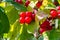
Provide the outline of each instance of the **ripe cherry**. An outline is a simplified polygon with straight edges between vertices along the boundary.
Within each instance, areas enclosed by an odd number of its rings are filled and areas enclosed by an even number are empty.
[[[29,24],[32,20],[31,17],[26,17],[25,19],[25,23]]]
[[[23,1],[21,0],[15,0],[15,2],[22,4],[23,4]]]
[[[21,16],[19,17],[24,17],[25,18],[26,17],[26,13],[25,12],[21,12],[19,15]]]
[[[35,20],[35,14],[32,14],[32,20]]]
[[[40,26],[41,28],[46,29],[46,27],[50,25],[50,22],[47,20],[45,20]]]
[[[38,1],[36,5],[37,9],[38,8],[42,5],[42,2]]]
[[[22,25],[23,24],[25,23],[25,18],[24,17],[20,17],[19,21]]]
[[[51,26],[50,25],[48,30],[52,30],[53,27]]]
[[[59,10],[60,10],[60,6],[57,6],[56,9]]]
[[[28,0],[26,0],[25,5],[27,8],[30,3],[30,1]]]
[[[41,34],[47,30],[40,28],[39,33]]]
[[[50,9],[50,14],[52,18],[56,18],[57,16],[57,11],[53,9],[51,11]]]
[[[26,12],[26,17],[31,17],[32,16],[32,12]]]
[[[48,25],[50,26],[47,26],[46,30],[49,30],[47,31],[52,30],[52,26]]]
[[[58,11],[58,18],[60,18],[60,11]]]

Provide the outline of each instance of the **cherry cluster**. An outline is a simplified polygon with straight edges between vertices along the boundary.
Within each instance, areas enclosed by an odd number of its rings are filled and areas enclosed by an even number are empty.
[[[55,11],[55,9],[51,9],[50,12],[51,17],[54,18],[60,18],[60,6],[58,6],[57,6]]]
[[[56,9],[52,9],[50,10],[50,17],[45,20],[42,24],[40,24],[40,29],[39,29],[40,34],[42,34],[43,32],[52,30],[53,27],[52,26],[50,22],[50,20],[55,19],[55,18],[60,18],[60,6],[57,6]],[[21,24],[25,24],[25,23],[30,24],[32,21],[35,21],[35,13],[32,12],[28,12],[28,11],[27,12],[22,12],[19,14],[20,17],[19,19],[19,21]],[[19,4],[24,4],[27,7],[29,6],[30,3],[30,0],[26,0],[25,3],[23,3],[23,1],[22,0],[15,0],[15,2],[19,3]],[[40,6],[42,5],[43,0],[39,0],[37,1],[36,6],[34,7],[35,9],[37,8],[37,9],[40,8]],[[57,5],[57,2],[53,2],[55,5]],[[35,8],[35,7],[37,7]]]
[[[52,25],[50,24],[50,20],[53,18],[50,17],[48,18],[40,25],[40,28],[39,31],[41,35],[43,32],[52,30]]]
[[[29,0],[26,0],[26,2],[24,4],[27,8],[30,3],[30,1]],[[16,0],[14,1],[20,4],[23,4],[23,1],[21,0]]]
[[[18,15],[20,16],[19,22],[22,24],[26,23],[28,24],[32,23],[30,22],[35,20],[35,14],[31,12],[22,12]]]
[[[45,20],[40,26],[40,31],[39,29],[40,34],[41,34],[46,31],[52,30],[52,26],[50,22],[50,20],[57,18],[60,18],[60,6],[57,6],[56,9],[51,9],[50,12],[50,17]]]

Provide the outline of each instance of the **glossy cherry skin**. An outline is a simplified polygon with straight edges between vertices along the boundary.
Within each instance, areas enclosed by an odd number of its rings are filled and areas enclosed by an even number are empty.
[[[23,24],[25,23],[25,18],[24,17],[20,17],[19,21],[22,25]]]
[[[52,18],[56,18],[57,16],[57,11],[53,9],[51,11],[50,9],[50,14]]]
[[[26,17],[25,19],[25,23],[30,24],[32,20],[31,17]]]
[[[32,12],[26,12],[26,17],[31,17],[32,16]]]
[[[57,6],[56,9],[59,10],[60,10],[60,6]]]
[[[25,5],[27,8],[30,3],[30,1],[28,0],[25,2]]]
[[[21,12],[19,15],[20,17],[24,17],[25,18],[26,17],[26,13],[25,12]]]

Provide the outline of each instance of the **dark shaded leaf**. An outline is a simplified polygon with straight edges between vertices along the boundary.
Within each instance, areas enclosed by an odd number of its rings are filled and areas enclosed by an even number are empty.
[[[3,9],[2,11],[0,7],[0,34],[7,33],[8,32],[10,27],[9,22],[7,15],[3,12]]]

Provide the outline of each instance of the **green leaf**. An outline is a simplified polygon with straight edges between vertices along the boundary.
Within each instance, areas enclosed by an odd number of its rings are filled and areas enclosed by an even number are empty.
[[[60,40],[60,32],[57,31],[57,30],[53,30],[48,33],[49,40]]]
[[[7,15],[9,20],[10,24],[13,24],[19,17],[19,16],[18,12],[14,6],[7,6],[5,9]]]
[[[22,32],[20,35],[20,40],[28,40],[32,35],[33,34],[28,34],[27,30],[27,26],[25,25],[21,26],[23,27]]]
[[[21,26],[18,20],[14,21],[16,22],[10,27],[13,27],[13,31],[11,33],[11,30],[8,34],[8,38],[9,36],[10,40],[15,40],[15,39],[20,32]]]
[[[59,21],[58,24],[60,24],[60,19],[57,20]]]
[[[7,33],[8,32],[10,27],[8,18],[6,14],[5,13],[4,11],[3,13],[3,9],[2,11],[0,7],[0,34]]]
[[[26,0],[22,0],[24,4],[26,1]]]
[[[36,2],[38,0],[30,0]]]
[[[58,19],[58,30],[60,30],[60,19]]]
[[[27,11],[26,7],[24,5],[16,3],[17,2],[11,2],[15,7],[21,11]]]
[[[12,0],[2,0],[5,1],[14,1]]]
[[[41,36],[37,39],[39,40],[43,40],[44,39],[43,36]]]
[[[29,33],[34,33],[37,28],[36,23],[34,21],[32,22],[28,25],[27,30]]]
[[[29,6],[27,8],[28,11],[33,11],[33,8]]]
[[[60,4],[60,0],[57,0],[59,4]]]
[[[52,3],[52,0],[48,0],[48,2]]]
[[[28,39],[31,40],[38,40],[33,36],[32,36]]]
[[[5,12],[5,11],[0,5],[0,11]]]
[[[46,15],[50,14],[50,10],[48,9],[43,9],[45,10],[41,10],[45,12],[45,14],[48,14]]]
[[[18,10],[23,11],[27,11],[27,8],[22,4],[17,3],[13,1],[6,1],[11,4]]]
[[[55,9],[57,7],[53,4],[51,3],[47,3],[49,4],[44,8],[47,9]]]
[[[58,0],[59,1],[60,3],[60,0]]]

